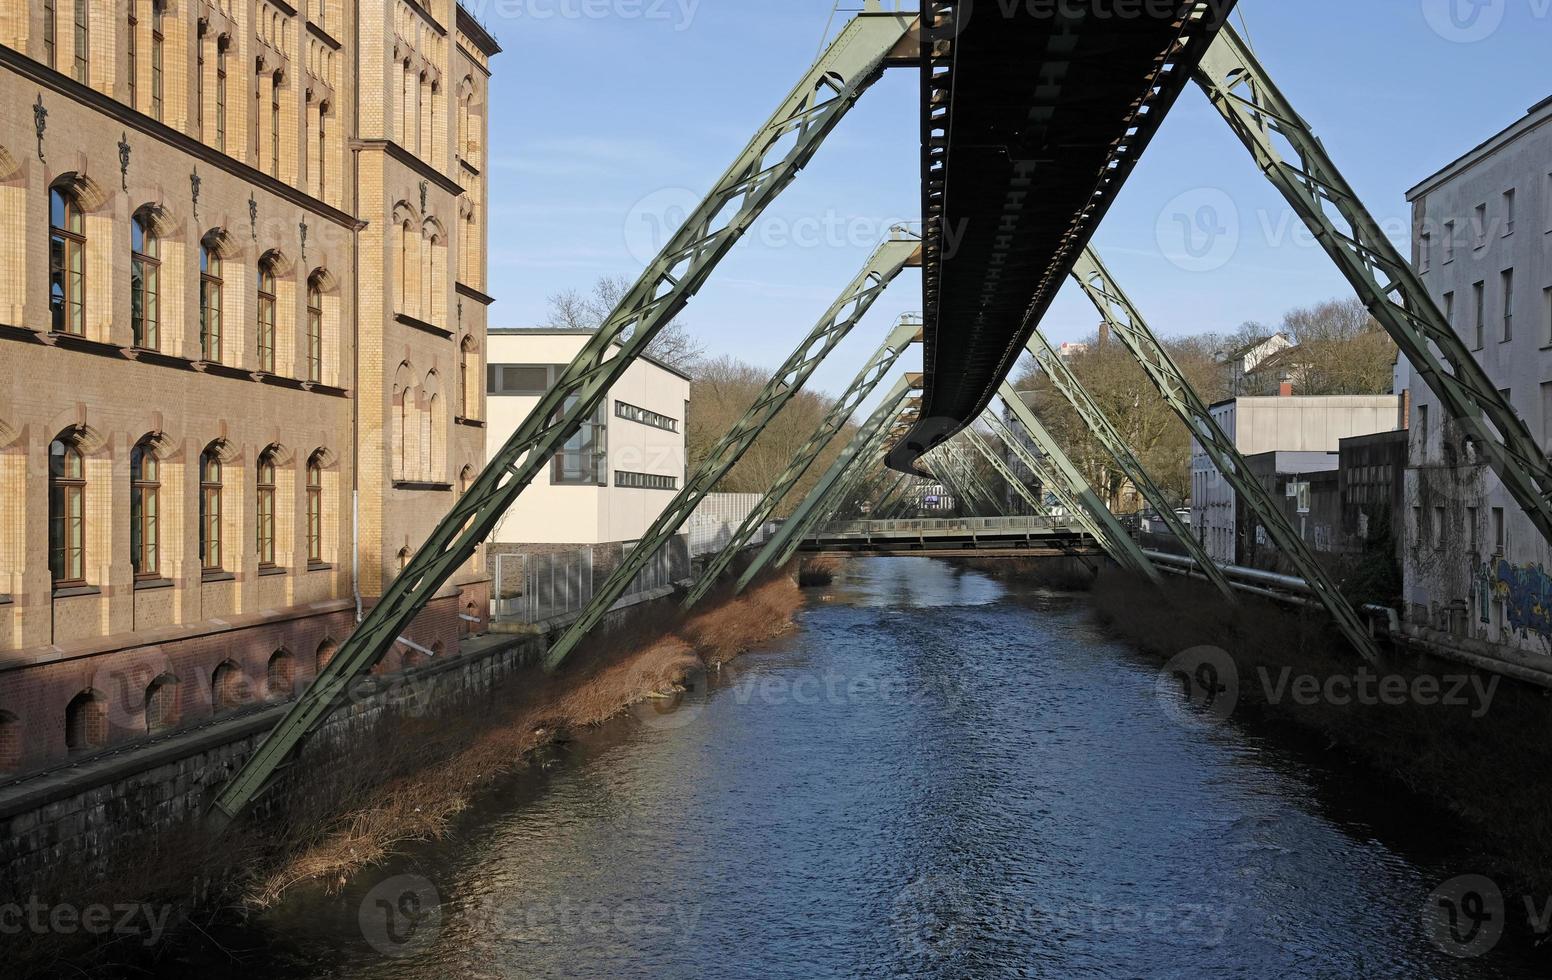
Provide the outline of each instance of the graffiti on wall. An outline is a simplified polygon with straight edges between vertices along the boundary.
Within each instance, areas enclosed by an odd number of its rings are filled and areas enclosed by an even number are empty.
[[[1545,638],[1552,637],[1552,578],[1540,564],[1512,565],[1505,559],[1497,558],[1478,566],[1478,591],[1482,622],[1489,621],[1488,599],[1504,603],[1505,617],[1510,628],[1522,635],[1533,632]]]

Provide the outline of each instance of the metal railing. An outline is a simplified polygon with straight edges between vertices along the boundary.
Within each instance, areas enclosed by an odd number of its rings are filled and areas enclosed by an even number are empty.
[[[813,536],[862,535],[885,536],[924,532],[941,534],[956,533],[1012,533],[1031,530],[1042,530],[1069,526],[1070,522],[1060,518],[1041,516],[880,520],[874,521],[859,520],[834,522],[817,530]]]
[[[492,608],[492,621],[498,623],[537,623],[581,611],[593,597],[593,549],[582,549],[543,555],[519,554],[495,554]]]

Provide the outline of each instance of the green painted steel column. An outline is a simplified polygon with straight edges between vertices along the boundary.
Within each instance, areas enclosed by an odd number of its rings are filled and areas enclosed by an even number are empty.
[[[1074,267],[1073,276],[1102,314],[1113,334],[1122,341],[1219,471],[1260,518],[1275,546],[1286,556],[1332,616],[1340,630],[1364,659],[1377,662],[1378,654],[1369,633],[1348,600],[1259,480],[1252,476],[1242,453],[1211,416],[1211,411],[1093,250],[1087,248]]]
[[[795,397],[825,358],[841,343],[908,263],[919,260],[920,240],[897,233],[882,243],[767,384],[747,411],[721,439],[600,588],[577,619],[548,651],[544,663],[547,670],[555,670],[589,631],[597,627],[658,550],[666,545],[705,497],[713,491],[775,417]]]
[[[1056,475],[1067,485],[1082,507],[1098,526],[1102,526],[1115,552],[1125,557],[1123,563],[1156,584],[1162,584],[1161,573],[1121,525],[1056,441],[1038,420],[1010,383],[1005,380],[999,390],[1000,396],[1052,464]]]
[[[209,817],[218,827],[232,820],[259,795],[306,736],[332,712],[353,679],[371,669],[448,579],[471,558],[508,509],[659,333],[684,307],[752,224],[790,183],[904,44],[917,19],[911,15],[873,12],[856,15],[805,74],[681,226],[567,368],[418,549],[329,662],[214,799]]]

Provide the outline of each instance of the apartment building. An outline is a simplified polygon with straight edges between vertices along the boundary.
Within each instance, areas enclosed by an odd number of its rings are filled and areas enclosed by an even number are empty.
[[[0,772],[30,771],[267,700],[288,698],[314,675],[483,462],[485,324],[485,112],[494,39],[452,0],[335,0],[173,3],[168,0],[5,1],[0,39],[0,251],[7,273],[0,281]],[[483,556],[475,556],[405,634],[424,651],[452,651],[488,605]],[[384,669],[398,669],[422,654],[409,645],[391,652]]]
[[[1532,107],[1525,116],[1418,184],[1406,195],[1413,208],[1413,262],[1433,299],[1544,448],[1552,446],[1552,98]],[[1448,420],[1436,396],[1424,385],[1413,383],[1409,456],[1405,495],[1410,517],[1402,561],[1407,628],[1418,631],[1441,630],[1484,644],[1489,652],[1545,654],[1552,646],[1552,584],[1545,570],[1552,562],[1547,545],[1481,457]]]

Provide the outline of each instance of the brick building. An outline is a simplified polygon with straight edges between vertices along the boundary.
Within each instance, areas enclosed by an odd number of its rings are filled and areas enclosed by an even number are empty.
[[[326,659],[483,462],[486,198],[482,175],[488,62],[499,46],[454,0],[310,0],[298,11],[283,0],[4,2],[0,49],[0,255],[7,273],[0,281],[0,772],[32,770],[263,699],[288,698]],[[448,651],[483,622],[489,588],[478,554],[405,635],[425,651]],[[421,655],[407,645],[390,652],[385,670]]]

